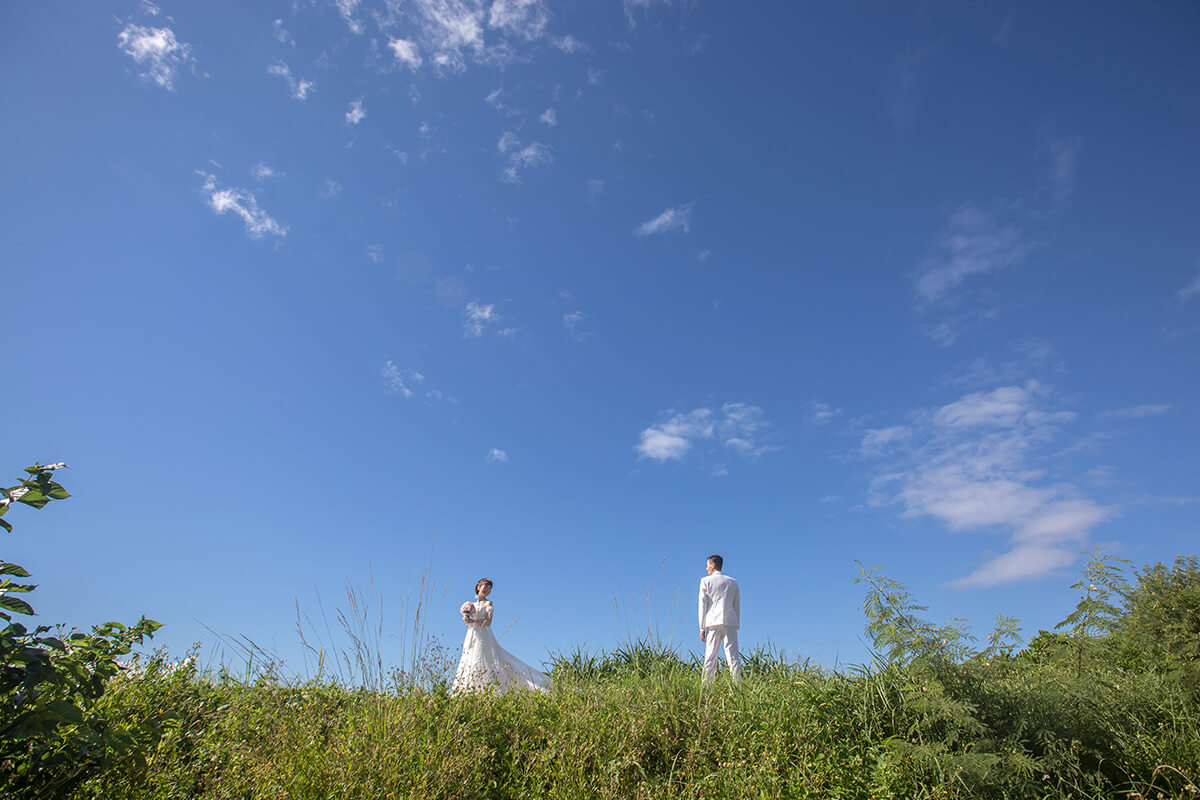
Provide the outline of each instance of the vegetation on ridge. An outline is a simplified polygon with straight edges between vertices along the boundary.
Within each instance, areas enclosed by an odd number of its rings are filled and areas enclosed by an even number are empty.
[[[270,664],[242,675],[200,669],[193,657],[173,662],[166,652],[133,658],[132,667],[104,677],[101,695],[78,701],[96,730],[122,731],[124,739],[101,744],[103,757],[61,748],[62,760],[39,772],[56,795],[78,798],[968,798],[1200,798],[1200,566],[1194,556],[1145,568],[1128,583],[1124,560],[1096,551],[1076,584],[1081,600],[1053,632],[1041,631],[1023,647],[1016,621],[1002,616],[981,648],[959,620],[932,624],[904,585],[874,569],[860,569],[867,629],[876,655],[871,664],[848,670],[824,670],[761,650],[745,655],[743,681],[735,686],[724,676],[702,687],[697,663],[653,637],[598,654],[578,650],[553,657],[551,692],[449,696],[446,686],[453,655],[436,647],[413,648],[423,659],[386,676],[375,652],[339,654],[371,678],[354,685],[326,676],[288,681]],[[15,797],[51,796],[12,780],[26,762],[10,756],[0,789]],[[73,742],[74,722],[57,725],[58,741]],[[355,648],[370,648],[372,639],[350,633]]]

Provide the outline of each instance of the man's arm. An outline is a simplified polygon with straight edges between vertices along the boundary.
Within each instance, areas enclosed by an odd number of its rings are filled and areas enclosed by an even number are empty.
[[[699,623],[699,627],[701,631],[701,639],[704,640],[705,618],[711,601],[706,590],[706,586],[703,578],[700,583],[699,596],[699,605],[698,609]]]

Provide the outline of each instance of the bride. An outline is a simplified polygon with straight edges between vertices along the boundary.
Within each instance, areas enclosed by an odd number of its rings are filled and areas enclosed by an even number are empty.
[[[467,629],[462,654],[451,689],[453,694],[484,690],[490,687],[498,688],[501,692],[525,688],[546,692],[547,677],[541,672],[527,665],[501,647],[491,628],[494,610],[493,605],[487,598],[493,587],[492,580],[484,578],[477,582],[475,589],[477,600],[473,603],[465,603],[460,610]]]

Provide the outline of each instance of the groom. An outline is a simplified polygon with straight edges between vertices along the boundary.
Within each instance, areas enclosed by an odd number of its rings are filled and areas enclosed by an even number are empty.
[[[723,558],[715,554],[708,557],[706,565],[707,577],[701,579],[699,593],[699,610],[700,638],[706,646],[702,680],[707,681],[714,676],[718,668],[719,652],[723,643],[726,659],[734,681],[740,680],[740,662],[737,639],[740,611],[740,593],[737,581],[722,573]]]

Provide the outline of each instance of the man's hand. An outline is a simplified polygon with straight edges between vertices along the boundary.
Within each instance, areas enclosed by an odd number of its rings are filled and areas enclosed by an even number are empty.
[[[706,642],[706,631],[701,629],[700,634],[700,641],[702,642]]]

